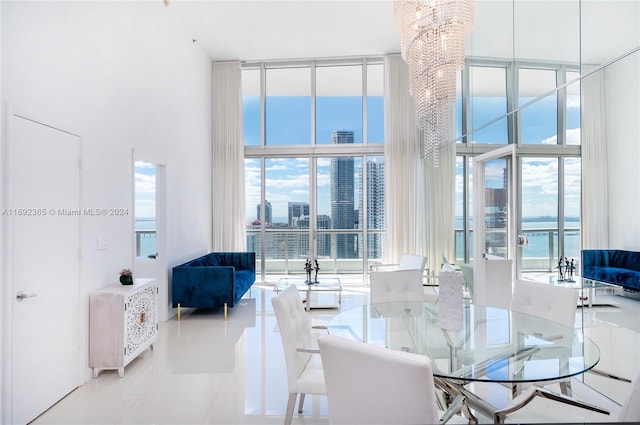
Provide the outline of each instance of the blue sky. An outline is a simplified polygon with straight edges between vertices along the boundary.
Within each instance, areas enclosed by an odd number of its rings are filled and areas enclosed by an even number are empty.
[[[311,145],[311,104],[309,96],[272,96],[267,98],[266,131],[267,145]],[[266,173],[267,199],[272,203],[273,217],[286,217],[286,201],[309,202],[309,159],[268,160]],[[557,212],[557,185],[558,159],[533,158],[523,161],[523,216],[555,216]],[[330,133],[335,130],[354,130],[356,143],[362,142],[362,130],[361,97],[356,96],[328,97],[317,97],[316,115],[317,119],[316,144],[326,144],[330,142]],[[556,97],[552,96],[530,105],[521,112],[521,131],[524,143],[555,144],[557,123],[555,108]],[[578,158],[565,161],[565,199],[567,216],[579,216],[580,195],[580,162]],[[472,105],[472,125],[474,129],[506,113],[505,98],[479,97],[474,99]],[[259,97],[246,96],[243,104],[245,144],[259,146]],[[373,142],[382,142],[384,134],[382,96],[368,98],[368,141]],[[259,199],[259,162],[248,162],[246,171],[247,185],[247,219],[254,217]],[[580,135],[579,96],[569,96],[567,108],[567,144],[578,144]],[[329,159],[320,159],[318,165],[318,182],[319,214],[329,214],[328,196],[329,186]],[[475,143],[507,143],[505,118],[474,134],[472,138]],[[494,182],[489,184],[494,187],[502,183],[502,168],[498,166],[487,170],[487,177]],[[458,194],[462,193],[461,169],[456,179]],[[461,212],[462,200],[458,195],[456,213]],[[521,105],[529,102],[532,98],[521,98]],[[357,179],[358,166],[353,169]]]
[[[311,141],[311,107],[310,96],[269,96],[266,102],[266,145],[309,145]],[[349,130],[354,131],[355,142],[362,142],[363,135],[362,126],[362,98],[357,96],[344,96],[340,97],[318,97],[316,107],[316,144],[330,144],[330,134],[336,130]],[[260,106],[259,97],[253,96],[245,96],[243,100],[243,127],[245,138],[245,145],[252,146],[259,146],[260,142]],[[384,138],[383,107],[383,98],[379,96],[369,96],[367,105],[368,113],[368,139],[369,143],[382,142]]]
[[[309,96],[272,96],[267,98],[266,111],[267,145],[311,145],[311,105]],[[266,160],[266,198],[272,205],[274,219],[287,217],[287,202],[309,202],[309,160],[305,158],[283,158]],[[329,144],[331,133],[336,130],[353,130],[355,143],[362,143],[363,136],[362,123],[362,98],[357,96],[328,97],[317,97],[316,114],[316,144]],[[256,146],[260,144],[259,121],[259,97],[247,97],[243,100],[243,123],[246,145]],[[317,164],[318,214],[330,215],[330,158],[319,158]],[[369,96],[368,101],[368,141],[380,143],[384,139],[383,100],[381,96]],[[247,181],[247,220],[255,218],[256,206],[260,199],[259,184],[259,161],[245,162],[245,177]],[[358,178],[360,160],[356,159],[354,165],[354,178]]]
[[[155,202],[156,182],[156,169],[155,165],[142,161],[135,160],[135,218],[155,218],[156,214]]]

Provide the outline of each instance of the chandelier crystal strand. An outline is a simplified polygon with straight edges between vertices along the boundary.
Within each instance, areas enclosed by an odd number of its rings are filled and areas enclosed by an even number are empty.
[[[423,133],[423,147],[425,160],[434,166],[438,166],[440,146],[449,142],[449,108],[455,102],[457,74],[464,65],[465,53],[465,37],[473,28],[473,0],[394,0],[394,24],[400,35],[400,49],[403,60],[407,63],[409,78],[409,91],[414,99],[417,126]]]

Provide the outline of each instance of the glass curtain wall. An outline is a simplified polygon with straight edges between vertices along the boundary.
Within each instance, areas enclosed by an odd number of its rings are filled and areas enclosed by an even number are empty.
[[[471,200],[473,177],[472,168],[473,156],[510,143],[518,144],[519,170],[519,202],[518,233],[527,237],[529,243],[516,251],[521,272],[556,270],[560,258],[578,259],[580,251],[580,82],[555,90],[580,75],[576,65],[552,63],[484,60],[468,58],[466,67],[462,73],[457,106],[458,137],[456,171],[456,262],[461,263],[473,261],[473,222]],[[575,145],[574,149],[566,149],[566,145]]]
[[[248,249],[257,252],[257,265],[264,280],[267,274],[304,274],[304,262],[317,259],[322,273],[364,273],[370,260],[381,260],[385,250],[384,203],[384,169],[383,70],[382,57],[352,60],[246,64],[242,71],[245,142],[246,217]]]

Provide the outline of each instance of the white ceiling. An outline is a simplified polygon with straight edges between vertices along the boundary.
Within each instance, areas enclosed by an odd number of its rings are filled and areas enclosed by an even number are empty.
[[[240,60],[248,61],[378,55],[399,51],[399,34],[393,29],[393,18],[392,1],[338,1],[334,0],[260,1],[219,1],[185,2],[172,0],[168,7],[174,10],[193,31],[194,36],[215,61]]]
[[[393,27],[393,0],[274,0],[193,1],[169,0],[168,11],[182,21],[213,60],[269,61],[308,58],[329,58],[377,55],[399,52],[399,35]],[[601,63],[640,45],[640,0],[557,0],[476,0],[475,25],[473,33],[467,42],[467,53],[473,56],[557,60],[588,63]],[[581,27],[583,32],[582,39],[578,35]]]

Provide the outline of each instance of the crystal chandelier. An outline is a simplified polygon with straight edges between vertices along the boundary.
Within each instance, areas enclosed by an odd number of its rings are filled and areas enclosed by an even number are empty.
[[[408,67],[409,73],[409,90],[414,99],[417,127],[423,131],[425,160],[433,165],[438,166],[440,145],[449,142],[449,108],[455,101],[457,75],[464,65],[465,55],[465,36],[471,31],[473,24],[473,0],[394,0],[394,23],[401,36],[401,54]]]

